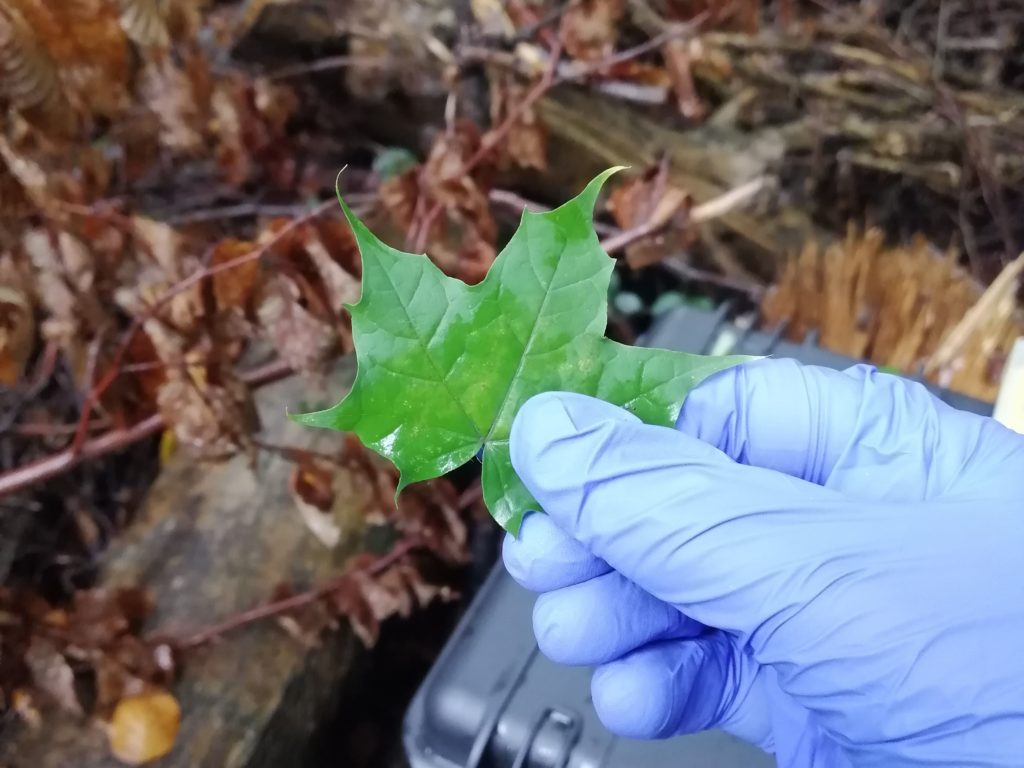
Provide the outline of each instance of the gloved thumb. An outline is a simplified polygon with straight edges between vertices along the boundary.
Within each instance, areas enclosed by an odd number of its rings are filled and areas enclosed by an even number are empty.
[[[738,464],[714,447],[673,429],[646,425],[622,409],[583,395],[549,393],[532,398],[519,412],[511,432],[511,458],[516,471],[554,522],[591,552],[646,591],[701,623],[747,637],[800,607],[803,602],[822,592],[836,576],[829,563],[849,563],[848,553],[866,529],[864,515],[838,493],[778,472]]]

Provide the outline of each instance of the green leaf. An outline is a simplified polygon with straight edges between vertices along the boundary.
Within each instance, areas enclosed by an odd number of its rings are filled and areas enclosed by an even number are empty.
[[[589,394],[624,407],[651,424],[673,426],[686,393],[707,376],[748,358],[710,357],[620,345],[604,337],[607,315],[607,291],[614,262],[601,249],[591,221],[596,201],[605,180],[618,169],[612,169],[595,178],[578,197],[551,212],[524,213],[519,227],[482,282],[472,287],[445,275],[427,257],[400,252],[379,241],[338,198],[355,234],[363,260],[362,296],[350,309],[358,370],[349,395],[332,409],[292,417],[302,424],[354,432],[364,444],[392,461],[400,471],[400,490],[410,483],[437,477],[482,454],[484,499],[494,518],[516,535],[525,512],[539,508],[511,467],[508,439],[514,416],[527,399],[541,392],[559,390]]]

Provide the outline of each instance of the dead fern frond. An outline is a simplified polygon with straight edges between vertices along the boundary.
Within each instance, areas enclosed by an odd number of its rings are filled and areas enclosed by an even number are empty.
[[[35,210],[35,206],[29,198],[19,180],[11,171],[5,162],[0,157],[0,229],[7,222],[23,220]]]
[[[50,135],[69,138],[76,134],[78,126],[77,114],[71,108],[61,82],[56,64],[51,54],[41,42],[19,7],[10,0],[0,0],[0,100],[19,112],[29,123]]]
[[[119,20],[119,6],[117,0],[63,0],[59,5],[49,0],[14,0],[40,43],[45,47],[54,61],[68,97],[82,114],[115,115],[127,105],[127,88],[130,75],[128,42]]]
[[[132,41],[143,48],[163,48],[169,46],[170,38],[167,22],[173,0],[120,0],[120,23],[125,32]]]
[[[800,341],[812,330],[818,333],[821,346],[836,352],[915,374],[941,349],[945,339],[982,299],[982,289],[958,264],[954,253],[940,253],[922,238],[897,247],[887,247],[881,231],[872,229],[863,234],[852,227],[845,238],[824,249],[810,242],[797,257],[789,260],[780,278],[761,305],[765,326],[771,327],[785,321],[789,338]],[[961,357],[969,358],[973,365],[957,367],[957,375],[942,382],[961,392],[990,401],[998,390],[1000,365],[1017,335],[1024,334],[1024,321],[1015,306],[1009,306],[985,332],[976,334],[958,350]],[[928,372],[937,378],[937,366],[932,365]]]

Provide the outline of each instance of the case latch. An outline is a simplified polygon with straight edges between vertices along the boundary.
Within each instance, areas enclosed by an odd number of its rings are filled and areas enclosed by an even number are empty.
[[[544,711],[534,724],[528,737],[517,754],[511,768],[564,768],[579,738],[581,730],[581,719],[577,714],[559,709],[549,708]]]

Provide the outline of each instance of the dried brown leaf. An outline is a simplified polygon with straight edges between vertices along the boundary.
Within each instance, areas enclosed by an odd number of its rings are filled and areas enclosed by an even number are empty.
[[[514,122],[504,141],[499,146],[499,167],[509,167],[513,165],[525,168],[531,167],[543,172],[547,167],[546,151],[547,135],[544,124],[532,107]],[[502,71],[492,73],[490,80],[490,107],[491,121],[493,125],[500,125],[524,100],[529,88],[515,79],[514,73]]]
[[[213,116],[211,128],[217,139],[216,155],[220,169],[228,183],[238,186],[260,174],[280,190],[291,190],[298,179],[296,165],[287,140],[286,126],[298,107],[298,100],[293,90],[263,78],[252,81],[238,76],[219,83],[213,93],[211,105]]]
[[[647,225],[656,230],[663,228],[656,237],[647,238],[626,247],[627,262],[634,268],[641,268],[657,262],[670,253],[682,250],[690,244],[694,235],[688,216],[692,201],[688,193],[670,183],[663,168],[653,167],[640,176],[628,179],[612,191],[606,205],[619,227],[625,230]]]
[[[572,57],[586,61],[596,61],[606,57],[613,52],[618,33],[618,27],[625,8],[624,0],[580,0],[569,8],[562,17],[562,37],[566,52]]]
[[[121,11],[120,22],[125,32],[132,41],[144,48],[165,48],[171,43],[167,22],[173,0],[120,0]]]
[[[145,331],[141,331],[134,334],[130,340],[126,355],[128,365],[136,367],[134,379],[138,386],[140,396],[147,411],[151,412],[155,410],[158,394],[166,379],[165,368],[160,364],[160,359],[153,341]]]
[[[323,373],[326,364],[332,357],[338,343],[338,337],[333,327],[308,311],[301,303],[302,294],[295,282],[283,276],[277,276],[267,281],[262,292],[257,311],[259,322],[280,356],[294,370],[317,374]]]
[[[160,358],[166,362],[179,361],[187,352],[194,351],[196,336],[204,329],[203,322],[209,309],[204,300],[203,283],[195,282],[183,290],[175,286],[202,268],[199,259],[189,251],[182,235],[167,223],[137,216],[132,218],[132,227],[139,263],[144,266],[135,277],[135,286],[123,287],[118,295],[118,303],[125,309],[137,315],[145,316],[150,313],[150,308],[160,305],[155,318],[147,321],[143,326],[153,343]],[[166,294],[173,289],[173,294],[167,301]]]
[[[478,282],[480,270],[490,266],[494,259],[497,228],[490,210],[488,195],[495,169],[493,152],[486,161],[478,162],[470,173],[465,172],[466,165],[481,148],[482,138],[478,128],[470,122],[462,120],[455,123],[453,129],[439,135],[419,173],[417,196],[425,192],[426,209],[431,209],[438,203],[445,214],[436,220],[426,239],[428,252],[443,270],[468,282]]]
[[[201,457],[212,458],[223,458],[248,445],[251,435],[255,430],[257,421],[249,390],[229,366],[217,366],[197,360],[185,367],[169,369],[166,382],[161,388],[158,397],[158,408],[174,431],[178,443]]]
[[[21,247],[32,268],[37,301],[48,314],[42,325],[42,336],[59,344],[70,362],[76,383],[83,389],[89,385],[87,380],[90,368],[102,363],[104,359],[95,359],[95,351],[92,346],[98,333],[105,328],[115,327],[116,322],[112,316],[112,308],[106,304],[101,291],[97,290],[97,267],[93,252],[78,238],[63,230],[55,232],[41,227],[26,230],[22,238]]]
[[[6,221],[12,224],[23,220],[35,211],[35,207],[18,178],[13,174],[4,161],[0,158],[0,231],[4,230]]]
[[[451,563],[462,563],[468,560],[468,530],[457,508],[457,495],[449,483],[442,479],[412,489],[400,499],[398,509],[394,516],[394,525],[406,534],[421,537],[436,555]]]
[[[354,579],[347,579],[341,588],[332,592],[328,599],[329,604],[336,615],[346,617],[349,621],[356,636],[368,647],[373,647],[379,637],[380,623],[363,592],[361,583]]]
[[[378,193],[379,202],[396,226],[403,231],[408,231],[413,222],[421,195],[419,184],[419,176],[421,172],[421,167],[416,167],[384,181],[380,186]]]
[[[452,131],[440,134],[430,150],[422,171],[421,182],[429,189],[431,194],[448,212],[461,214],[479,231],[482,239],[493,243],[496,233],[496,227],[490,212],[485,190],[490,186],[493,166],[481,162],[468,175],[464,170],[467,162],[477,153],[482,143],[482,137],[478,128],[469,121],[461,120],[456,122]]]
[[[316,268],[320,276],[330,302],[330,307],[335,315],[340,314],[344,305],[356,302],[360,295],[360,283],[358,279],[348,272],[333,258],[322,241],[315,236],[307,239],[305,246],[306,252]]]
[[[248,309],[262,278],[262,269],[258,259],[243,260],[254,252],[257,246],[253,243],[229,238],[218,243],[210,256],[209,267],[215,268],[236,260],[243,259],[237,266],[215,273],[213,277],[214,296],[219,309],[224,310],[232,308]]]
[[[394,616],[406,618],[411,614],[413,607],[412,596],[406,588],[404,580],[397,573],[397,568],[392,567],[374,579],[361,573],[356,573],[353,577],[358,584],[360,589],[376,620],[381,622]]]
[[[325,324],[337,326],[343,304],[357,300],[359,293],[358,279],[342,265],[357,260],[358,251],[353,240],[341,239],[325,227],[308,223],[292,228],[282,236],[282,229],[293,226],[286,218],[271,222],[261,235],[261,240],[269,245],[280,271],[290,279],[298,290],[302,306]],[[333,251],[329,251],[322,234],[329,236]]]
[[[340,217],[319,217],[311,223],[315,230],[319,239],[327,250],[333,260],[348,274],[358,280],[361,276],[361,270],[362,266],[357,243],[351,227]]]
[[[205,147],[204,132],[206,125],[206,116],[194,83],[186,70],[179,67],[166,57],[146,61],[139,75],[139,87],[141,98],[152,113],[158,116],[160,123],[159,140],[161,145],[175,153],[196,154]]]
[[[692,120],[700,120],[705,116],[706,110],[697,93],[691,66],[691,56],[688,42],[678,39],[669,41],[661,48],[671,80],[678,107],[683,116]]]
[[[122,610],[117,592],[104,589],[79,590],[74,596],[71,609],[67,616],[67,633],[75,645],[84,648],[100,648],[110,645],[117,638],[129,631],[131,623]]]
[[[64,656],[53,642],[38,636],[33,638],[23,658],[30,671],[34,690],[42,694],[62,710],[76,716],[82,716],[83,710],[75,689],[75,678],[74,673]]]
[[[190,266],[182,263],[181,256],[184,241],[182,236],[171,226],[163,222],[136,215],[132,220],[132,232],[141,244],[140,257],[153,261],[166,275],[169,280],[179,280],[185,277]]]
[[[21,378],[35,342],[35,323],[32,303],[26,289],[9,256],[0,255],[0,384],[12,386]]]
[[[129,673],[125,668],[105,654],[99,654],[93,666],[96,695],[95,707],[98,713],[109,714],[117,703],[127,696],[136,695],[142,692],[141,683],[137,678]]]
[[[335,547],[341,539],[342,531],[335,518],[334,512],[337,495],[335,489],[335,476],[338,468],[312,458],[303,458],[294,466],[289,479],[289,487],[294,501],[306,526],[321,543],[330,548]]]
[[[8,103],[32,124],[43,131],[64,138],[70,138],[78,132],[77,114],[71,108],[61,82],[57,65],[49,52],[39,39],[17,3],[12,0],[0,0],[0,103]]]
[[[102,114],[112,116],[120,112],[127,106],[130,71],[127,41],[119,23],[117,0],[67,0],[58,4],[41,0],[15,0],[41,44],[45,46],[55,63],[67,94],[83,114]]]

